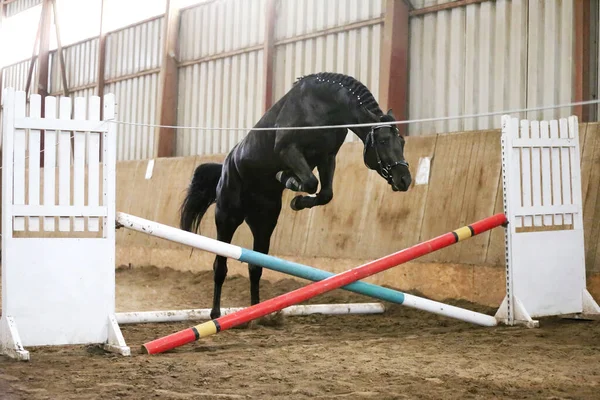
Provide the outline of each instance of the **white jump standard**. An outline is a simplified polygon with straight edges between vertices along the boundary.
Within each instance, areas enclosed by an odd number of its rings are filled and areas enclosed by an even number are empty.
[[[586,288],[586,272],[582,208],[580,152],[577,116],[549,121],[531,121],[502,116],[502,167],[505,214],[509,222],[506,232],[506,295],[496,315],[497,319],[509,325],[518,324],[535,327],[540,323],[532,318],[538,317],[577,314],[581,317],[600,314],[600,308]]]
[[[60,112],[57,119],[57,98],[45,97],[45,117],[41,118],[41,97],[35,94],[30,97],[30,114],[26,116],[26,93],[9,88],[4,91],[3,99],[2,240],[2,316],[0,320],[0,352],[21,360],[29,360],[29,353],[23,346],[103,343],[106,350],[129,356],[131,350],[126,345],[115,318],[115,215],[116,125],[100,121],[100,97],[92,96],[87,105],[84,98],[75,98],[74,117],[71,121],[71,97],[60,98]],[[110,93],[104,97],[104,119],[114,118],[115,96]],[[40,130],[45,130],[44,137],[45,148],[58,150],[45,152],[44,169],[40,169]],[[74,135],[74,161],[71,167],[71,135]],[[83,181],[88,172],[87,195],[89,204],[84,204],[86,189]],[[25,161],[27,147],[29,151],[28,166]],[[58,190],[58,205],[55,201],[56,186]],[[58,169],[57,186],[54,176]],[[52,232],[56,237],[46,237]],[[21,233],[28,237],[17,237]]]

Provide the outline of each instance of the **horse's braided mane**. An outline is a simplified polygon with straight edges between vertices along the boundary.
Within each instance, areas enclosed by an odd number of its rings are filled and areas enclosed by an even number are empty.
[[[383,113],[373,95],[365,85],[355,78],[351,76],[339,73],[326,72],[322,72],[299,77],[294,84],[295,85],[301,81],[314,78],[325,84],[335,87],[340,88],[340,86],[346,89],[353,98],[357,101],[358,105],[363,107],[378,116],[382,116]]]

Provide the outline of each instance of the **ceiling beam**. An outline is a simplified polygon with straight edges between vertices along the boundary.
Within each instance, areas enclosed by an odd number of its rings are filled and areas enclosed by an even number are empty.
[[[160,87],[159,102],[158,106],[159,110],[159,124],[172,126],[177,124],[178,64],[180,9],[178,0],[167,0],[165,16],[165,29],[163,39],[163,56],[160,75]],[[166,128],[158,127],[156,157],[171,157],[175,155],[176,145],[176,130],[173,128]]]
[[[404,0],[386,0],[386,11],[384,21],[381,51],[379,102],[384,112],[391,108],[397,120],[408,120],[408,75],[409,65],[408,61],[409,51],[409,6]],[[408,132],[406,125],[398,125],[401,134],[405,136]]]
[[[590,33],[591,9],[589,0],[574,0],[574,47],[573,101],[576,102],[591,100],[590,60]],[[572,114],[577,115],[580,122],[586,122],[590,121],[590,110],[591,106],[584,106],[580,105],[573,107]]]

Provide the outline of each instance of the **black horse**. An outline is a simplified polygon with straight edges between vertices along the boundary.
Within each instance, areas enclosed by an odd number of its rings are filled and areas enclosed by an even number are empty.
[[[227,155],[223,164],[205,163],[196,168],[180,210],[180,228],[187,231],[197,231],[203,216],[211,204],[216,202],[215,217],[218,241],[230,243],[237,228],[245,221],[253,234],[255,251],[268,254],[271,236],[276,226],[282,205],[282,195],[285,188],[298,192],[304,192],[315,196],[297,195],[291,202],[291,208],[296,211],[329,203],[333,197],[332,183],[336,163],[335,158],[346,137],[347,128],[334,129],[250,131]],[[394,191],[407,191],[411,183],[411,175],[404,154],[405,141],[394,124],[395,118],[390,110],[384,114],[372,94],[361,82],[350,76],[334,73],[318,73],[299,78],[285,95],[264,114],[254,127],[296,127],[378,123],[376,127],[356,127],[350,128],[364,143],[363,159],[367,167],[378,172],[389,184]],[[219,318],[221,290],[227,274],[227,259],[217,255],[213,263],[214,280],[214,292],[211,318]],[[259,284],[263,267],[249,264],[251,305],[259,304]],[[321,188],[317,194],[319,181],[312,172],[316,166],[319,173]]]

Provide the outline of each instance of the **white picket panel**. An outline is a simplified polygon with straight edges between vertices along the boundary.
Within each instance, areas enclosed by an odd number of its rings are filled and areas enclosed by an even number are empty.
[[[520,121],[516,118],[502,116],[502,165],[505,214],[509,223],[506,232],[506,282],[507,294],[496,315],[498,319],[510,324],[517,323],[537,325],[533,318],[545,316],[584,313],[600,313],[600,309],[586,289],[584,237],[583,227],[578,128],[577,117],[547,121]]]
[[[4,91],[3,99],[2,232],[2,314],[0,321],[0,352],[24,360],[30,359],[23,346],[102,343],[107,350],[129,356],[130,352],[123,339],[115,317],[115,241],[116,139],[115,124],[100,121],[100,97],[91,97],[87,106],[85,98],[75,98],[73,110],[69,96],[60,99],[59,119],[56,119],[56,97],[46,97],[45,118],[40,118],[40,97],[32,94],[28,117],[26,113],[25,94],[9,88]],[[43,198],[40,202],[40,128],[45,130]],[[104,97],[105,119],[114,119],[115,97],[110,93]],[[59,218],[58,237],[45,237],[39,234],[41,217],[44,221],[42,231],[55,232],[54,218]],[[27,230],[24,223],[26,217],[29,221],[27,234],[15,237],[14,232]],[[25,160],[27,149],[29,158],[27,180],[25,170]],[[104,221],[101,233],[98,222],[100,217]],[[102,162],[99,154],[101,146],[104,152]],[[86,231],[85,218],[91,221]],[[37,293],[41,301],[30,293]],[[54,179],[58,170],[58,182]]]

